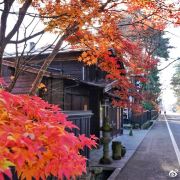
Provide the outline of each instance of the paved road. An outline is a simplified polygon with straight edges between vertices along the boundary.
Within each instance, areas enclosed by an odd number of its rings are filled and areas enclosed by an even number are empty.
[[[141,144],[132,158],[128,162],[122,170],[116,179],[117,180],[157,180],[176,179],[180,180],[180,164],[178,163],[178,159],[174,149],[172,141],[166,123],[164,116],[162,116],[155,124],[149,132]],[[167,115],[168,123],[173,135],[175,141],[174,144],[177,145],[176,150],[178,155],[180,147],[180,116],[171,116]],[[178,169],[179,173],[176,177],[170,177],[169,174],[170,170],[172,172],[173,169],[176,173]]]

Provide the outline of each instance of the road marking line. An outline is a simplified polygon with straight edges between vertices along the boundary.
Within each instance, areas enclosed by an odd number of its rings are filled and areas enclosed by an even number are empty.
[[[180,152],[176,142],[173,134],[170,127],[166,117],[164,114],[164,116],[166,123],[170,136],[170,137],[174,148],[178,161],[180,167]]]

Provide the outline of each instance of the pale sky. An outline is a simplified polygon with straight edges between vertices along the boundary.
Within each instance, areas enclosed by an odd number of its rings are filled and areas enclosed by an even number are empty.
[[[176,102],[176,98],[174,97],[173,92],[170,85],[170,81],[172,76],[174,72],[174,65],[175,65],[174,63],[160,73],[160,78],[162,85],[162,98],[164,107],[166,110],[170,109],[175,102]],[[176,28],[170,27],[166,29],[170,33],[166,33],[166,37],[169,37],[170,39],[170,45],[174,46],[176,48],[171,49],[170,52],[170,57],[169,61],[165,62],[166,61],[162,60],[160,65],[159,68],[160,69],[164,67],[170,62],[179,57],[180,57],[180,27]]]

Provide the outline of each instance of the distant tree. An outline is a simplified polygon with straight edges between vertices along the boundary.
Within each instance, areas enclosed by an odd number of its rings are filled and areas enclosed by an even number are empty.
[[[171,46],[170,45],[169,38],[165,37],[164,38],[165,34],[163,31],[158,31],[156,35],[154,36],[153,37],[154,40],[157,40],[157,47],[154,52],[153,55],[159,57],[159,58],[163,58],[167,60],[169,57],[169,50],[175,47]]]
[[[159,73],[157,69],[158,68],[155,68],[151,70],[147,77],[147,82],[143,84],[143,92],[144,98],[143,103],[142,103],[144,108],[148,110],[156,109],[158,106],[160,93],[161,91],[161,85],[159,81]]]
[[[180,106],[180,62],[177,62],[176,66],[175,67],[175,74],[174,72],[173,76],[171,80],[171,84],[174,91],[175,95],[177,98],[177,105]]]

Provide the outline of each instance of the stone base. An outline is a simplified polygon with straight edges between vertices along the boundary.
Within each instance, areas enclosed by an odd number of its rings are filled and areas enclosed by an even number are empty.
[[[121,156],[112,156],[113,160],[120,160],[121,158]]]
[[[101,164],[111,164],[112,163],[112,159],[110,158],[108,158],[102,157],[99,162]]]
[[[91,173],[89,172],[86,174],[84,174],[79,177],[79,180],[91,180]]]

